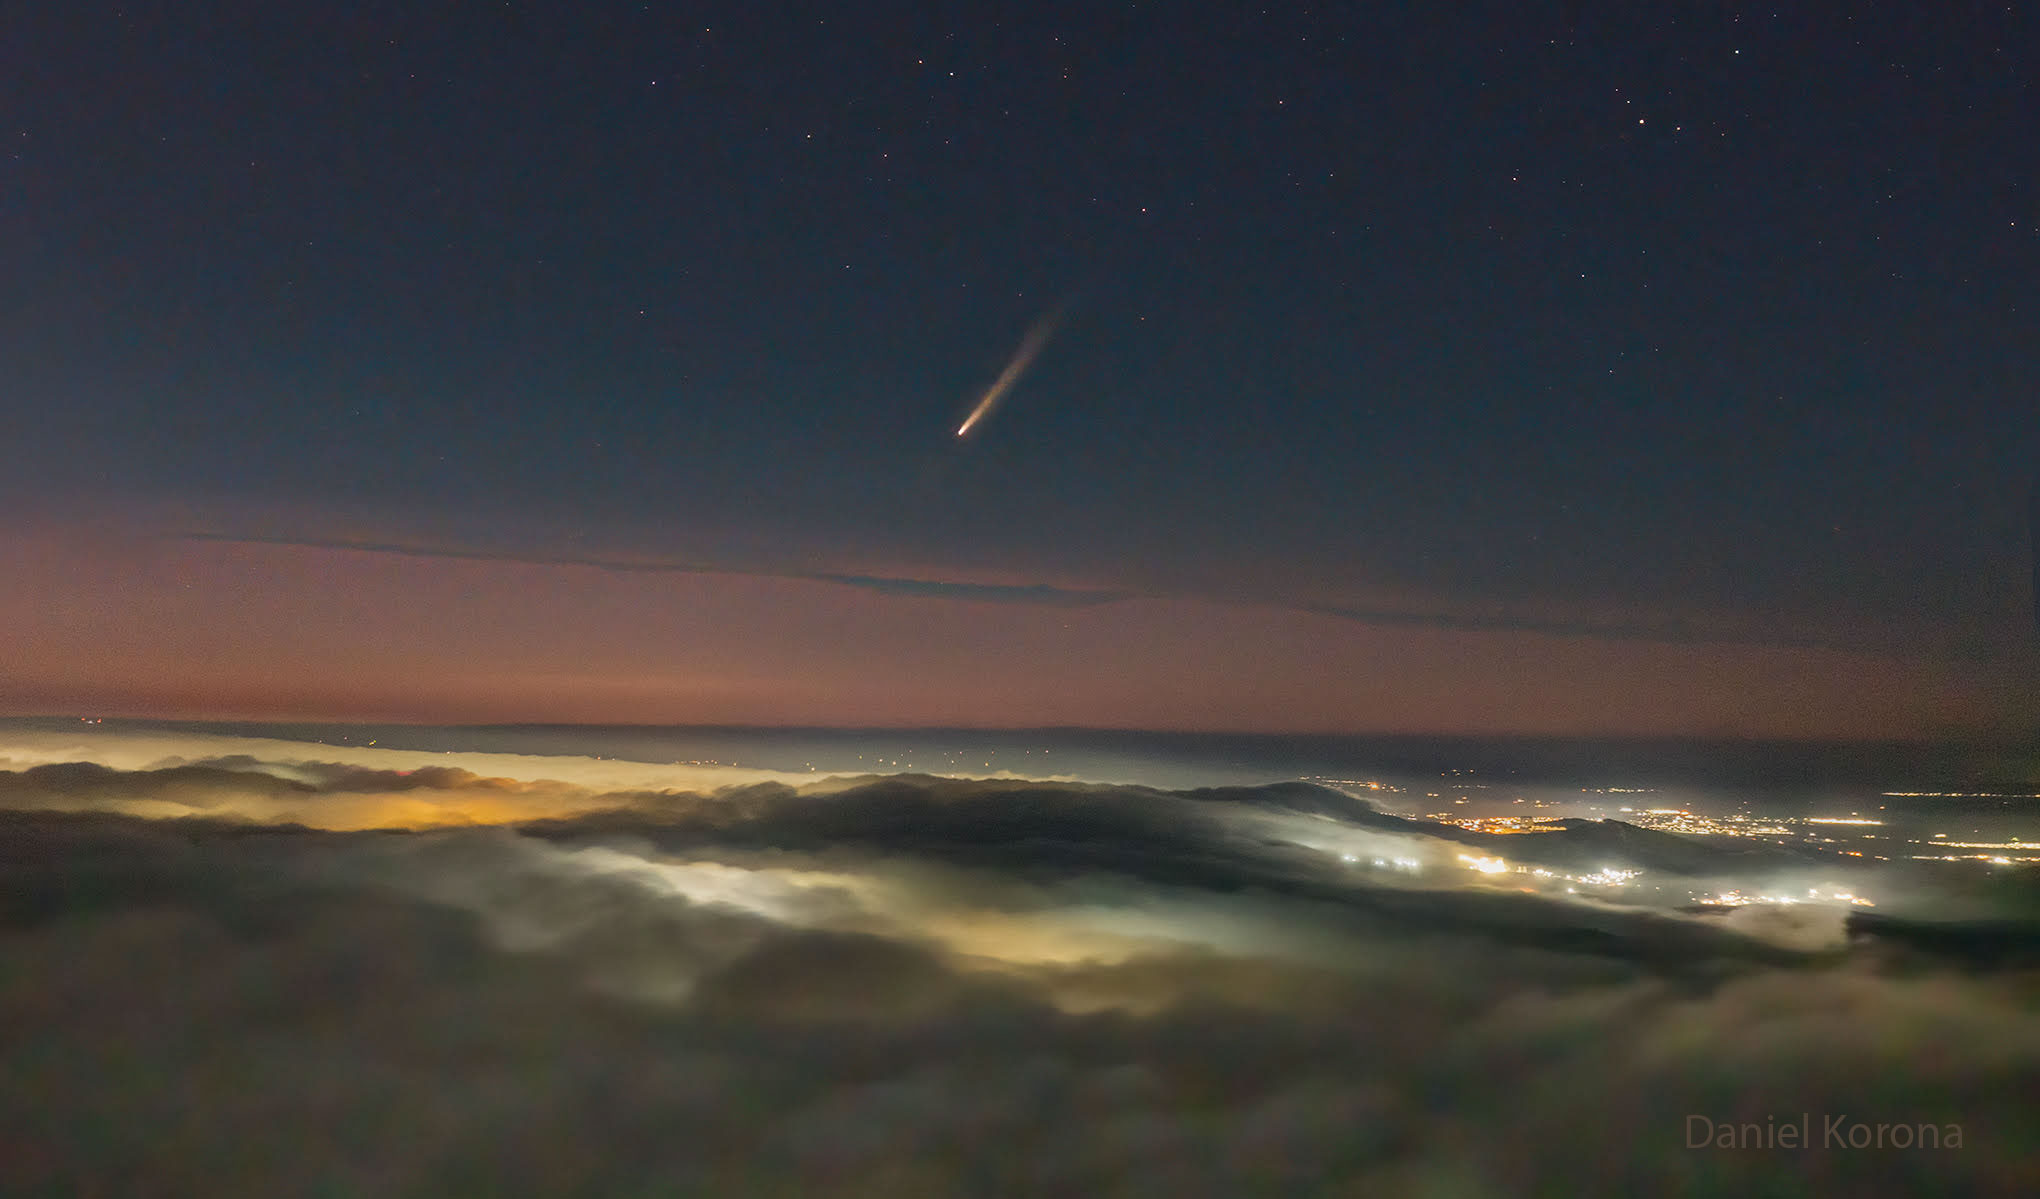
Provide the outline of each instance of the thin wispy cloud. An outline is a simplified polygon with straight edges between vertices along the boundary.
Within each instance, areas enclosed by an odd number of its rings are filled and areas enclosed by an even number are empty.
[[[200,532],[177,535],[180,540],[207,543],[258,545],[396,555],[405,557],[584,568],[623,574],[737,575],[829,583],[892,595],[979,602],[1077,607],[1112,603],[1138,596],[1135,591],[1077,588],[1046,584],[999,584],[805,570],[763,570],[752,567],[735,568],[697,562],[474,549],[413,543],[322,538],[272,537]]]

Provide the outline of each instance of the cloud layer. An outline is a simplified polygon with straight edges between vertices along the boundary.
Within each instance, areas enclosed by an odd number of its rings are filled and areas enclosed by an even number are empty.
[[[841,779],[802,787],[766,778],[677,787],[612,764],[549,760],[553,781],[273,744],[265,754],[150,763],[32,762],[19,746],[0,781],[0,1169],[6,1189],[165,1194],[1373,1194],[1901,1193],[2031,1189],[2032,1074],[2040,1059],[2030,971],[1962,971],[1926,955],[1841,943],[1834,914],[1738,924],[1492,885],[1453,863],[1464,849],[1337,793],[1295,786],[1182,793],[1017,780]],[[1960,1125],[1961,1151],[1686,1149],[1687,1116],[1774,1125],[1804,1114],[1874,1123]]]

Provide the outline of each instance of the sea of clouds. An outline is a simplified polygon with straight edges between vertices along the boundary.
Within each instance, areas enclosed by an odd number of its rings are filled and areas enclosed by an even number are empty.
[[[795,776],[567,758],[429,754],[224,738],[15,736],[0,753],[0,1192],[53,1194],[1438,1195],[2039,1193],[2040,975],[1849,942],[1834,909],[1740,913],[1731,921],[1511,889],[1449,867],[1464,846],[1373,824],[1359,800],[1303,785],[1182,791],[1049,780]],[[1957,1149],[1689,1149],[1687,1121],[1795,1121],[1801,1114],[1962,1128]]]

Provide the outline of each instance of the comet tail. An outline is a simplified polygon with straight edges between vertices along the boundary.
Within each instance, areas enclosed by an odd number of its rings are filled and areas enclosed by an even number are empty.
[[[1011,360],[987,390],[956,432],[956,437],[963,437],[988,414],[1005,393],[1013,387],[1045,345],[1054,330],[1061,313],[1059,308],[1037,322],[1028,332]]]

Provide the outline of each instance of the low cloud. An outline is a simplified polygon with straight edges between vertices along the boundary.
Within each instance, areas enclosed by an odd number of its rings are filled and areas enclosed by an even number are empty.
[[[2025,1181],[2040,1043],[2028,972],[1978,971],[1848,943],[1831,913],[1736,914],[1724,920],[1499,887],[1452,863],[1468,846],[1384,822],[1348,796],[1299,787],[1175,793],[1144,788],[911,778],[661,788],[335,760],[330,746],[123,770],[93,763],[20,763],[0,782],[0,1181],[10,1192],[952,1194],[1567,1194],[2016,1192]],[[1962,1127],[1962,1151],[1688,1150],[1685,1120],[1783,1122],[1800,1116]],[[359,817],[398,802],[463,814],[374,832]],[[1361,848],[1424,866],[1375,870]]]

